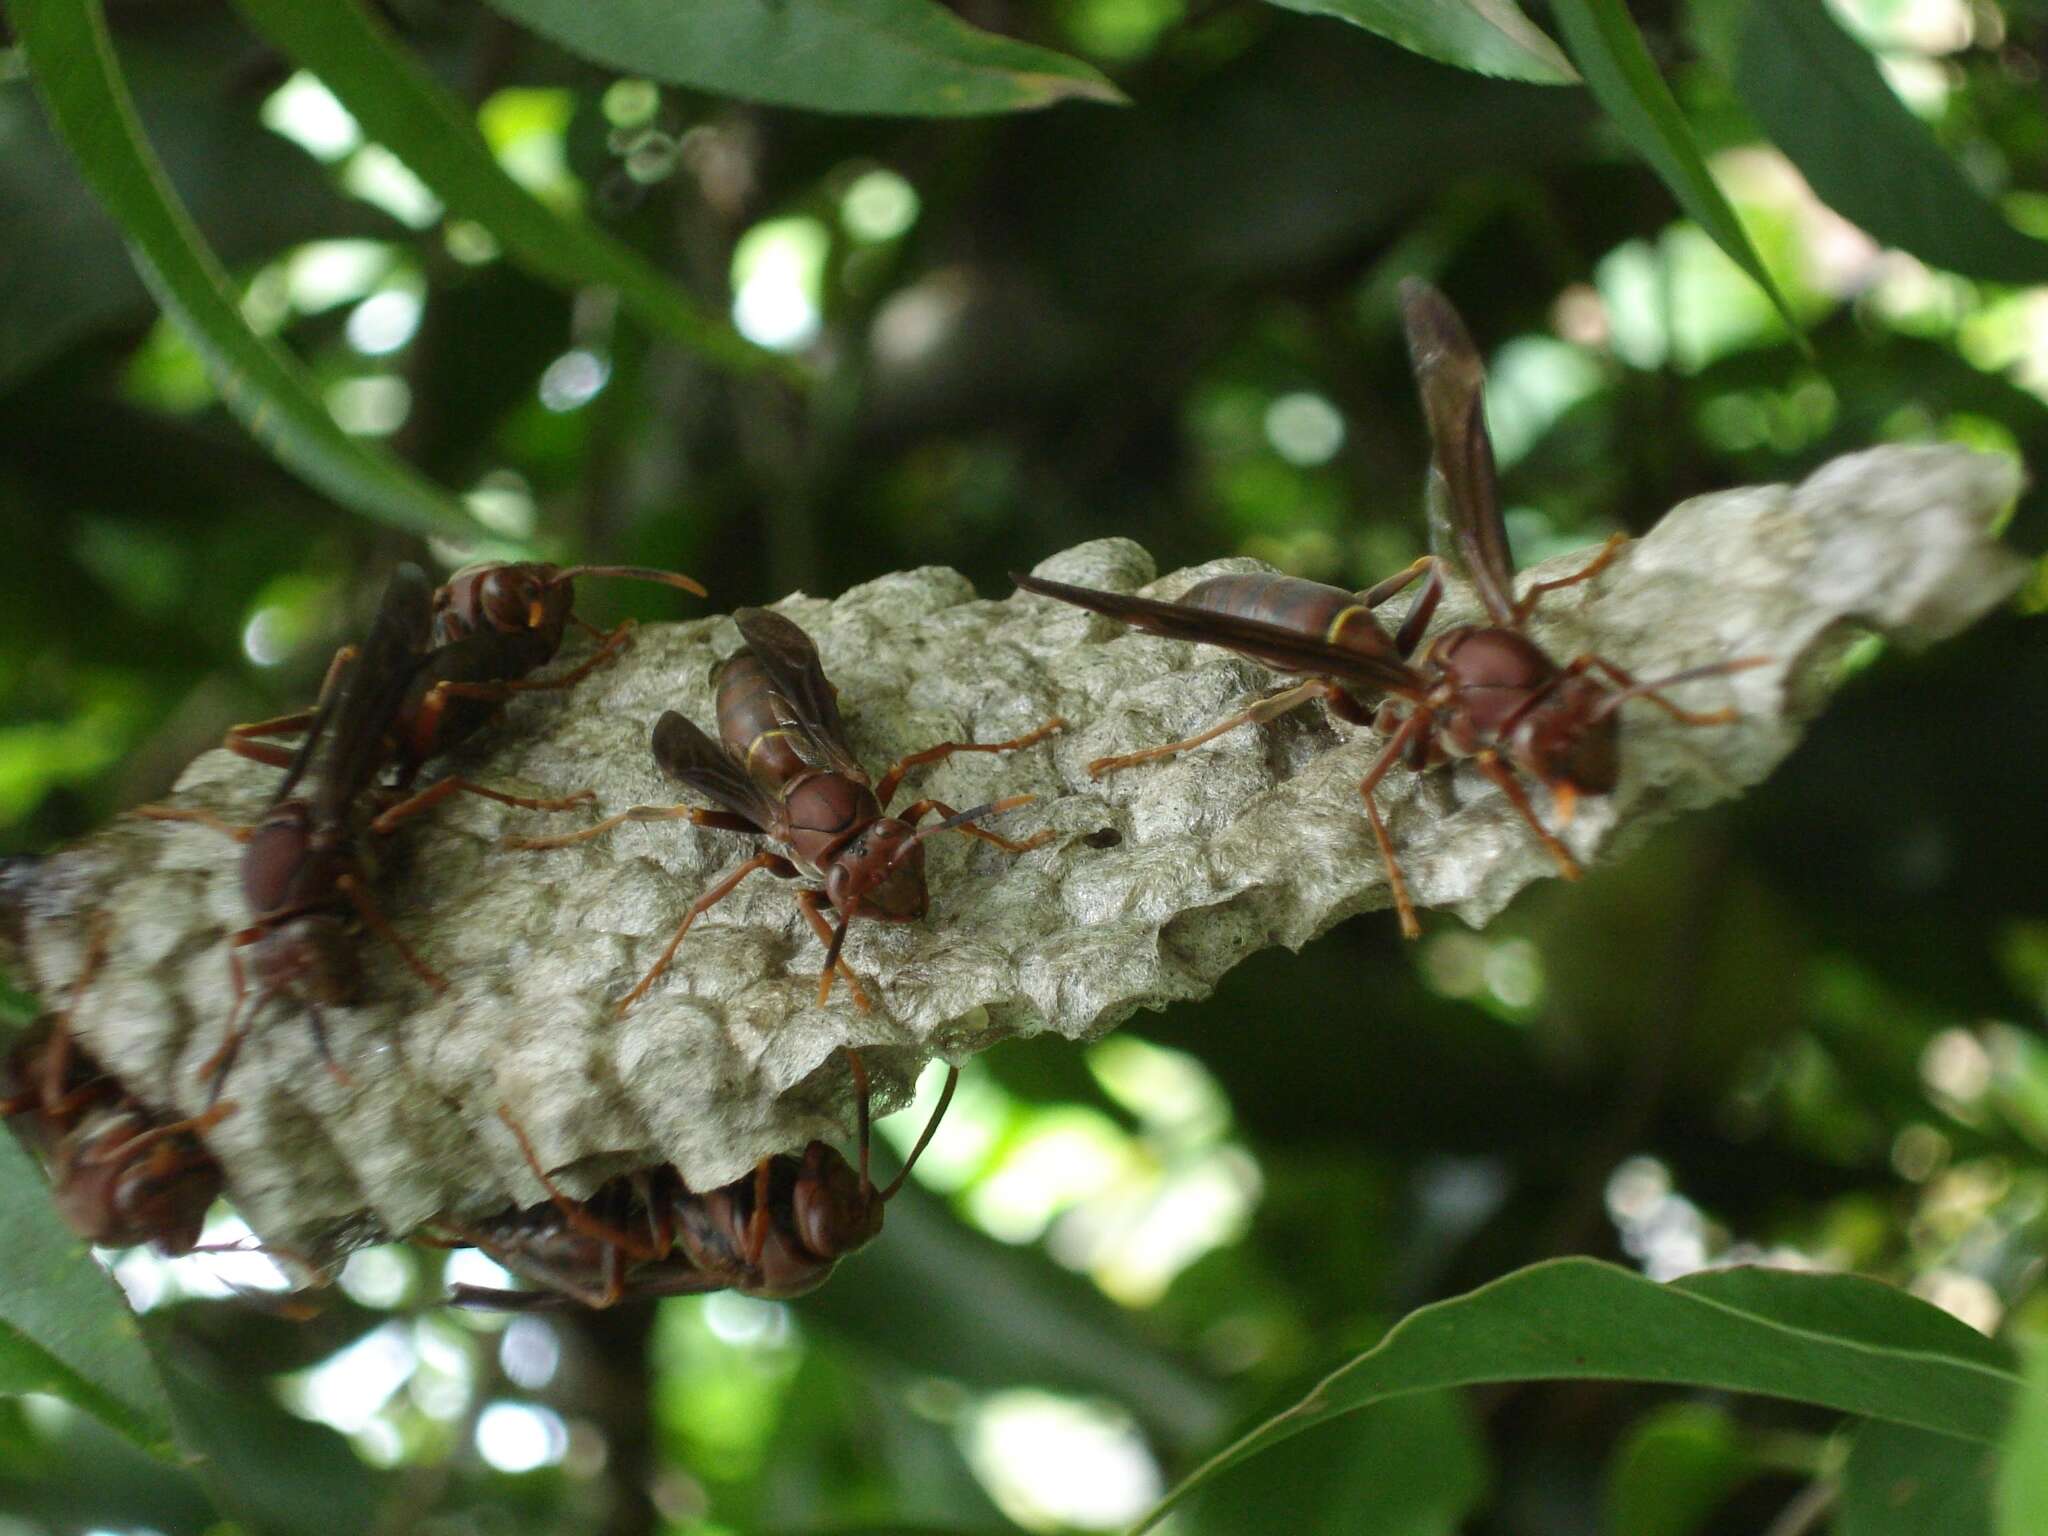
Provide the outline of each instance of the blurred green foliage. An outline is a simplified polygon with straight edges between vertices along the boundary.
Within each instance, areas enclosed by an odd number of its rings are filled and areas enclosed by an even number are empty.
[[[1631,153],[1588,94],[1460,73],[1330,18],[1179,0],[994,0],[961,8],[970,23],[1100,69],[1133,101],[959,122],[770,109],[592,66],[477,6],[404,0],[379,10],[519,187],[634,251],[698,308],[805,366],[808,386],[731,371],[601,289],[534,277],[215,0],[124,0],[109,7],[115,53],[148,134],[255,335],[291,351],[340,427],[455,493],[490,535],[547,552],[688,569],[728,607],[943,561],[998,594],[1006,572],[1087,537],[1136,537],[1167,567],[1236,552],[1347,585],[1378,579],[1419,551],[1423,441],[1392,308],[1399,276],[1432,275],[1487,344],[1511,527],[1525,560],[1651,522],[1685,495],[1807,470],[1873,441],[1954,440],[2048,464],[2048,290],[1931,268],[1842,221],[1763,135],[1784,130],[1785,78],[1765,79],[1748,0],[1642,0],[1634,21],[1811,350]],[[160,1467],[53,1398],[0,1399],[0,1531],[260,1531],[937,1531],[1108,1529],[1415,1308],[1565,1252],[1617,1258],[1659,1277],[1742,1256],[1867,1272],[2021,1342],[2048,1331],[2048,887],[2039,764],[2048,758],[2048,569],[2011,610],[1926,657],[1864,647],[1853,683],[1781,774],[1743,802],[1669,830],[1577,887],[1537,889],[1482,935],[1440,918],[1410,947],[1381,913],[1240,968],[1217,994],[1087,1050],[1021,1043],[983,1057],[883,1241],[796,1307],[722,1297],[509,1323],[441,1312],[444,1255],[391,1249],[359,1256],[309,1321],[225,1291],[261,1271],[247,1256],[119,1260],[213,1470]],[[235,424],[187,336],[159,315],[36,102],[20,52],[0,52],[0,520],[0,837],[33,854],[156,794],[228,724],[301,703],[398,558],[457,559],[307,490]],[[1415,1398],[1324,1426],[1183,1507],[1175,1530],[1506,1536],[1964,1532],[1985,1513],[1989,1474],[1947,1440],[1752,1399],[1576,1382]],[[1856,39],[1891,93],[1794,152],[1813,183],[1892,240],[1917,240],[1884,157],[1814,155],[1880,141],[1995,223],[1995,258],[2022,266],[2048,228],[2048,7],[2004,0],[1807,0],[1772,17],[1824,52]],[[663,593],[591,587],[589,618],[673,616]],[[1971,1490],[1957,1507],[1894,1497],[1902,1467]],[[2030,490],[2009,531],[2024,549],[2048,544],[2048,507]],[[2039,1461],[2008,1467],[2004,1503],[2032,1510]]]

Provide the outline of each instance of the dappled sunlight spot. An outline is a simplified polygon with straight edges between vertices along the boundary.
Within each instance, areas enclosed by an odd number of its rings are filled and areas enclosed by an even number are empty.
[[[501,248],[496,238],[485,226],[469,220],[457,219],[449,221],[443,233],[444,244],[451,257],[464,266],[479,266],[494,261],[501,255]]]
[[[1079,50],[1095,58],[1117,63],[1134,62],[1153,52],[1167,32],[1183,20],[1187,12],[1186,0],[1061,0],[1055,9],[1061,24]]]
[[[464,497],[465,506],[485,527],[508,538],[522,540],[532,535],[537,523],[538,504],[526,479],[515,471],[500,468],[487,474]]]
[[[545,1319],[531,1316],[519,1316],[511,1320],[499,1342],[499,1363],[508,1380],[525,1390],[536,1391],[546,1387],[556,1374],[561,1360],[560,1342],[553,1324]]]
[[[199,1246],[210,1251],[198,1252],[169,1261],[171,1285],[179,1295],[217,1299],[249,1292],[278,1293],[292,1289],[295,1282],[283,1264],[260,1248],[255,1234],[240,1217],[230,1213],[217,1215],[206,1223]]]
[[[277,1379],[279,1397],[296,1415],[323,1423],[343,1433],[354,1434],[372,1421],[388,1401],[405,1386],[420,1363],[410,1328],[400,1321],[384,1324],[317,1365]]]
[[[913,1179],[921,1185],[947,1193],[964,1187],[985,1166],[1018,1108],[1018,1102],[994,1082],[985,1068],[971,1063],[963,1072],[946,1117],[914,1170]],[[875,1134],[894,1148],[899,1158],[906,1156],[935,1108],[946,1078],[945,1064],[933,1060],[921,1074],[913,1101],[905,1110],[875,1124]]]
[[[314,76],[304,71],[294,73],[265,100],[258,115],[265,126],[295,143],[320,160],[335,161],[355,150],[363,141],[360,126],[338,99]]]
[[[1129,1417],[1111,1407],[1030,1390],[1013,1390],[990,1396],[973,1414],[965,1434],[967,1454],[978,1477],[1005,1516],[1031,1530],[1098,1530],[1127,1524],[1159,1498],[1164,1487],[1159,1468]]]
[[[1244,1150],[1227,1146],[1161,1171],[1155,1181],[1077,1206],[1063,1215],[1052,1230],[1048,1248],[1057,1261],[1090,1274],[1105,1293],[1127,1307],[1140,1308],[1157,1304],[1183,1269],[1204,1255],[1243,1237],[1264,1186],[1256,1164]]]
[[[219,397],[203,356],[174,322],[162,316],[151,327],[146,337],[131,355],[121,377],[121,392],[134,403],[175,415],[194,415],[212,406]]]
[[[569,211],[581,206],[582,186],[570,169],[566,154],[566,133],[575,111],[575,94],[567,89],[511,87],[494,92],[477,111],[478,126],[501,168],[528,191],[560,210]]]
[[[575,348],[554,359],[544,371],[537,387],[537,395],[543,407],[551,412],[562,413],[576,409],[588,403],[601,392],[610,376],[610,362],[586,348]]]
[[[1194,1057],[1129,1036],[1115,1036],[1089,1047],[1087,1063],[1108,1096],[1141,1123],[1135,1135],[1092,1108],[1073,1104],[1036,1105],[1009,1095],[980,1068],[966,1072],[947,1120],[919,1165],[917,1178],[935,1188],[961,1191],[964,1214],[990,1236],[1018,1245],[1044,1237],[1051,1258],[1089,1276],[1107,1295],[1130,1307],[1152,1306],[1188,1264],[1242,1236],[1264,1187],[1256,1163],[1242,1147],[1224,1140],[1232,1122],[1228,1102],[1213,1078]],[[923,1126],[944,1074],[935,1065],[921,1081],[916,1105],[882,1123],[882,1134],[904,1152]]]
[[[1108,1118],[1095,1111],[1074,1106],[1060,1106],[1036,1112],[995,1169],[967,1192],[967,1206],[972,1219],[993,1237],[1016,1244],[1034,1241],[1044,1233],[1054,1216],[1066,1206],[1104,1193],[1132,1172],[1134,1155],[1128,1140]]]
[[[739,1348],[778,1347],[787,1344],[793,1336],[789,1310],[784,1304],[741,1295],[732,1291],[720,1291],[705,1297],[702,1312],[704,1326],[722,1343]]]
[[[127,1250],[114,1259],[110,1269],[132,1310],[138,1313],[146,1313],[171,1298],[174,1292],[167,1261],[146,1247]]]
[[[423,303],[417,294],[401,289],[383,289],[361,301],[351,312],[345,327],[345,334],[351,346],[364,355],[379,356],[400,350],[414,337],[423,313]]]
[[[1529,940],[1518,938],[1489,939],[1479,933],[1451,930],[1427,938],[1419,959],[1424,984],[1443,997],[1481,1002],[1507,1022],[1523,1022],[1539,1007],[1545,992],[1546,978],[1541,950]]]
[[[1276,397],[1263,413],[1263,433],[1274,451],[1289,463],[1301,468],[1326,464],[1342,448],[1347,433],[1341,412],[1325,397],[1312,391],[1295,391]]]
[[[513,1274],[480,1251],[473,1248],[461,1248],[448,1253],[443,1278],[447,1287],[467,1286],[483,1289],[516,1289],[519,1283]]]
[[[487,1405],[478,1418],[475,1433],[476,1450],[485,1462],[498,1471],[518,1474],[561,1462],[569,1449],[569,1432],[561,1417],[548,1407],[500,1400]]]
[[[291,654],[286,611],[276,605],[269,605],[256,610],[245,623],[242,635],[242,649],[248,660],[259,666],[268,667],[280,664]]]
[[[1992,1057],[1974,1032],[1960,1027],[1953,1027],[1937,1033],[1922,1050],[1919,1067],[1922,1080],[1929,1090],[1964,1105],[1972,1104],[1983,1096],[1991,1085],[1993,1070]]]
[[[1995,1289],[1978,1276],[1947,1269],[1936,1269],[1920,1276],[1911,1286],[1912,1292],[1986,1335],[1994,1334],[2004,1318],[2005,1308]]]
[[[957,271],[938,271],[890,295],[877,310],[870,328],[870,344],[878,360],[907,369],[938,353],[959,329],[969,307],[972,292],[968,279]]]
[[[1578,345],[1548,337],[1531,335],[1511,341],[1496,353],[1488,370],[1485,404],[1487,421],[1498,465],[1505,470],[1520,461],[1564,415],[1606,385],[1608,370]]]
[[[1663,1282],[1706,1267],[1712,1257],[1706,1220],[1695,1205],[1674,1190],[1669,1169],[1655,1157],[1637,1156],[1622,1163],[1610,1176],[1606,1188],[1606,1205],[1625,1252],[1636,1258],[1649,1278]]]
[[[1893,1139],[1890,1164],[1900,1177],[1912,1183],[1925,1183],[1947,1166],[1952,1150],[1950,1140],[1937,1129],[1923,1123],[1916,1123],[1902,1128]]]
[[[659,86],[649,79],[629,77],[616,80],[607,87],[601,99],[601,109],[608,124],[614,128],[625,129],[636,128],[652,122],[660,111],[661,95]]]
[[[843,226],[854,239],[868,243],[883,243],[900,237],[911,228],[920,213],[920,198],[911,183],[891,170],[877,168],[861,174],[848,186],[840,201],[840,215]]]
[[[1153,1126],[1205,1139],[1220,1136],[1230,1124],[1230,1105],[1218,1081],[1195,1056],[1126,1034],[1118,1034],[1087,1047],[1086,1065],[1112,1100]]]
[[[474,1338],[448,1319],[446,1312],[432,1312],[421,1315],[414,1324],[413,1342],[419,1364],[406,1386],[411,1403],[430,1419],[452,1423],[468,1411],[476,1385],[478,1365]]]
[[[323,400],[338,426],[352,435],[374,437],[387,436],[399,429],[410,414],[412,401],[411,388],[404,379],[395,375],[376,375],[339,381],[328,388]]]
[[[1831,0],[1842,21],[1873,48],[1888,51],[1908,50],[1928,54],[1944,54],[1960,51],[1981,40],[1990,46],[1995,38],[1979,38],[1979,14],[1990,31],[1996,17],[1991,7],[1974,7],[1969,0]]]
[[[808,216],[769,220],[753,227],[738,242],[732,259],[733,323],[750,341],[775,350],[797,350],[816,338],[822,322],[821,300],[823,271],[831,237],[821,222]]]
[[[398,1306],[412,1290],[415,1277],[413,1262],[405,1249],[391,1245],[356,1250],[349,1256],[337,1281],[344,1294],[365,1306],[388,1309]]]
[[[444,210],[441,202],[421,179],[390,151],[378,144],[368,144],[351,156],[341,173],[342,186],[359,198],[391,215],[409,228],[426,229],[441,217]]]
[[[316,314],[345,303],[354,303],[380,288],[399,260],[396,248],[379,241],[347,239],[308,242],[295,248],[284,263],[286,290],[292,307],[301,314]]]

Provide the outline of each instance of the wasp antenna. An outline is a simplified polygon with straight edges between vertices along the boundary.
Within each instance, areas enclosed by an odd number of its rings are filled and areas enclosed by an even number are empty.
[[[892,866],[907,856],[909,850],[923,840],[1020,807],[1035,801],[1038,796],[1028,793],[1004,798],[956,814],[942,821],[920,828],[913,833],[912,838],[901,846],[889,861]]]
[[[952,1100],[959,1077],[959,1068],[949,1063],[946,1082],[933,1113],[899,1173],[881,1193],[880,1197],[885,1203],[894,1196],[907,1179],[919,1159],[931,1141]]]
[[[706,589],[692,578],[682,573],[637,566],[607,565],[580,565],[562,569],[547,582],[548,587],[563,584],[580,575],[642,580],[677,588],[699,597],[708,596]]]
[[[1609,694],[1593,712],[1592,718],[1598,720],[1611,713],[1627,700],[1656,693],[1672,685],[1726,675],[1768,665],[1773,658],[1759,656],[1742,658],[1678,671],[1656,679],[1637,682]]]
[[[871,1175],[871,1112],[869,1079],[861,1056],[856,1048],[848,1047],[846,1053],[856,1092],[858,1163],[863,1199],[870,1197],[875,1193]]]

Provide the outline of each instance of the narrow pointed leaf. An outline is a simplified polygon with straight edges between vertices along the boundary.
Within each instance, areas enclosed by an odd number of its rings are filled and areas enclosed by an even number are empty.
[[[275,46],[322,79],[374,139],[396,154],[433,190],[450,212],[488,228],[516,262],[543,279],[567,286],[598,285],[616,289],[622,304],[652,330],[718,364],[741,371],[793,371],[786,361],[743,339],[725,322],[707,313],[637,253],[592,226],[557,214],[502,170],[467,112],[357,0],[308,5],[301,0],[237,0],[243,15]]]
[[[1663,1286],[1619,1267],[1584,1259],[1564,1259],[1526,1268],[1467,1295],[1421,1309],[1395,1326],[1379,1345],[1337,1370],[1297,1404],[1261,1425],[1198,1469],[1139,1525],[1145,1530],[1185,1495],[1225,1470],[1320,1422],[1405,1393],[1499,1381],[1608,1379],[1747,1392],[1795,1400],[1985,1443],[1997,1440],[2017,1383],[1997,1347],[1943,1312],[1902,1292],[1859,1277],[1757,1269],[1721,1272]]]
[[[583,0],[489,0],[495,9],[586,59],[641,76],[756,101],[825,111],[904,116],[968,116],[1038,108],[1073,98],[1118,102],[1124,98],[1108,80],[1084,62],[973,28],[935,0],[616,0],[597,6]]]
[[[0,1131],[0,1393],[44,1392],[70,1401],[154,1453],[167,1454],[172,1448],[171,1410],[160,1380],[137,1326],[111,1280],[57,1216],[41,1171],[12,1137]]]
[[[2048,1527],[2048,1346],[2037,1342],[2028,1349],[2024,1385],[2003,1441],[1995,1491],[1998,1536],[2035,1536]]]
[[[1824,202],[1883,243],[1906,251],[1935,267],[1979,278],[2022,284],[2048,282],[2048,242],[2030,237],[2011,225],[1972,183],[1886,83],[1871,53],[1832,18],[1822,0],[1772,0],[1748,6],[1735,61],[1734,84],[1744,103]]]
[[[1832,1536],[1991,1536],[1991,1484],[1998,1453],[1979,1443],[1894,1424],[1873,1422],[1860,1427],[1841,1478],[1841,1494]],[[2025,1528],[2030,1532],[2039,1532],[2039,1524]]]
[[[1621,0],[1554,0],[1555,14],[1567,48],[1597,100],[1629,142],[1669,188],[1683,209],[1766,294],[1796,337],[1804,335],[1734,211],[1710,173],[1690,127]]]
[[[1479,73],[1537,84],[1571,84],[1581,78],[1557,45],[1511,0],[1272,0],[1287,9],[1340,18],[1386,38],[1415,53]]]
[[[225,273],[171,187],[141,127],[114,55],[100,0],[9,0],[8,11],[36,87],[57,130],[95,193],[120,224],[138,271],[156,299],[204,356],[226,403],[273,455],[315,487],[361,514],[420,533],[468,541],[480,532],[452,497],[390,454],[345,434],[326,411],[305,373],[289,356],[251,330],[240,313]]]

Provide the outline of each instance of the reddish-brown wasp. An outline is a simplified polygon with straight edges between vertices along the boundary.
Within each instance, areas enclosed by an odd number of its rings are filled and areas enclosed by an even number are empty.
[[[389,724],[390,788],[409,790],[427,760],[446,753],[490,721],[508,700],[521,693],[567,689],[618,654],[634,628],[630,619],[607,634],[586,623],[573,612],[575,577],[588,576],[643,580],[704,596],[704,588],[688,576],[644,567],[585,565],[561,568],[545,563],[486,563],[459,571],[432,594],[430,619],[417,644],[424,651]],[[289,769],[295,756],[260,739],[308,731],[320,717],[316,709],[232,728],[224,745],[241,755]],[[385,810],[373,825],[380,832],[460,791],[507,799],[467,780],[452,776]],[[535,679],[529,675],[556,657],[572,622],[599,641],[592,655],[559,676]],[[335,658],[322,691],[323,702],[357,657],[356,647],[345,647]]]
[[[251,827],[229,823],[206,809],[150,806],[137,813],[152,819],[197,821],[223,831],[242,844],[241,881],[253,922],[228,940],[234,1001],[223,1045],[201,1068],[218,1092],[244,1037],[246,990],[242,952],[247,949],[259,990],[250,1017],[274,996],[292,996],[305,1007],[322,1060],[345,1081],[328,1048],[322,1009],[352,1003],[360,991],[355,925],[358,920],[392,944],[422,981],[438,992],[446,986],[387,922],[368,891],[370,872],[360,849],[360,827],[377,774],[390,755],[393,729],[424,659],[432,621],[429,581],[417,567],[404,565],[393,575],[365,643],[329,689],[261,820]],[[557,809],[589,799],[588,792],[552,801],[512,796],[458,779],[439,783],[528,809]],[[381,832],[434,803],[431,791],[375,816],[368,829]],[[310,794],[295,793],[302,780],[311,782]]]
[[[54,1201],[66,1224],[97,1246],[130,1246],[149,1241],[171,1256],[191,1252],[198,1243],[207,1212],[224,1187],[222,1171],[199,1137],[233,1110],[233,1104],[219,1103],[198,1116],[166,1122],[100,1069],[72,1038],[69,1008],[22,1038],[0,1063],[0,1114],[43,1162],[51,1181]],[[73,992],[73,1008],[104,953],[104,933],[96,927]]]
[[[575,834],[505,840],[511,848],[550,849],[585,841],[627,822],[671,819],[768,838],[786,851],[756,853],[691,906],[662,955],[619,1004],[623,1013],[664,973],[693,922],[759,869],[786,879],[802,874],[822,885],[797,892],[798,905],[828,950],[818,993],[823,1002],[837,973],[845,975],[858,1007],[869,1006],[857,980],[838,960],[848,924],[857,916],[901,923],[921,919],[929,908],[922,843],[935,834],[958,830],[1016,854],[1040,845],[1050,834],[1014,842],[973,823],[1032,800],[1018,795],[960,812],[935,799],[923,799],[893,815],[886,810],[908,770],[964,752],[1002,753],[1032,745],[1065,725],[1058,717],[1017,739],[986,744],[946,742],[903,757],[874,784],[849,746],[835,696],[811,639],[794,622],[769,610],[748,608],[732,615],[746,645],[723,662],[714,678],[720,742],[675,711],[664,712],[653,729],[653,753],[665,772],[724,807],[715,811],[687,805],[631,807]],[[819,908],[828,902],[840,915],[835,929]],[[920,828],[917,824],[933,812],[945,819]]]
[[[445,1222],[457,1235],[545,1290],[510,1291],[456,1285],[449,1300],[462,1306],[507,1310],[543,1308],[572,1300],[596,1309],[622,1300],[729,1290],[764,1299],[788,1299],[823,1285],[841,1259],[872,1241],[882,1229],[885,1205],[902,1185],[937,1129],[957,1085],[957,1069],[950,1070],[938,1105],[894,1181],[879,1189],[870,1176],[869,1084],[859,1054],[849,1051],[858,1117],[858,1170],[828,1143],[812,1141],[802,1155],[765,1158],[752,1173],[713,1191],[692,1193],[670,1165],[608,1181],[586,1201],[575,1201],[554,1185],[520,1126],[501,1111],[551,1201],[469,1228]]]
[[[1504,793],[1569,880],[1580,877],[1578,862],[1535,813],[1516,771],[1549,789],[1560,821],[1568,821],[1578,796],[1610,793],[1619,779],[1618,708],[1627,699],[1642,697],[1686,725],[1725,724],[1737,717],[1733,710],[1690,711],[1662,696],[1667,686],[1764,664],[1759,657],[1708,665],[1642,683],[1608,659],[1590,652],[1558,665],[1525,632],[1543,594],[1585,582],[1611,565],[1625,540],[1617,534],[1584,568],[1567,577],[1534,584],[1519,600],[1498,497],[1494,459],[1483,417],[1483,365],[1463,324],[1444,296],[1412,278],[1401,289],[1404,323],[1434,450],[1429,497],[1434,555],[1362,593],[1282,575],[1230,574],[1199,581],[1176,602],[1164,602],[1016,575],[1019,586],[1164,636],[1222,646],[1303,680],[1186,739],[1090,763],[1092,777],[1179,753],[1242,725],[1270,721],[1316,698],[1346,723],[1374,725],[1390,739],[1359,785],[1404,931],[1412,939],[1421,929],[1372,792],[1397,762],[1419,771],[1467,758]],[[1442,596],[1444,565],[1461,570],[1475,588],[1491,622],[1455,626],[1423,639]],[[1428,578],[1394,635],[1382,628],[1373,611],[1426,573]]]

